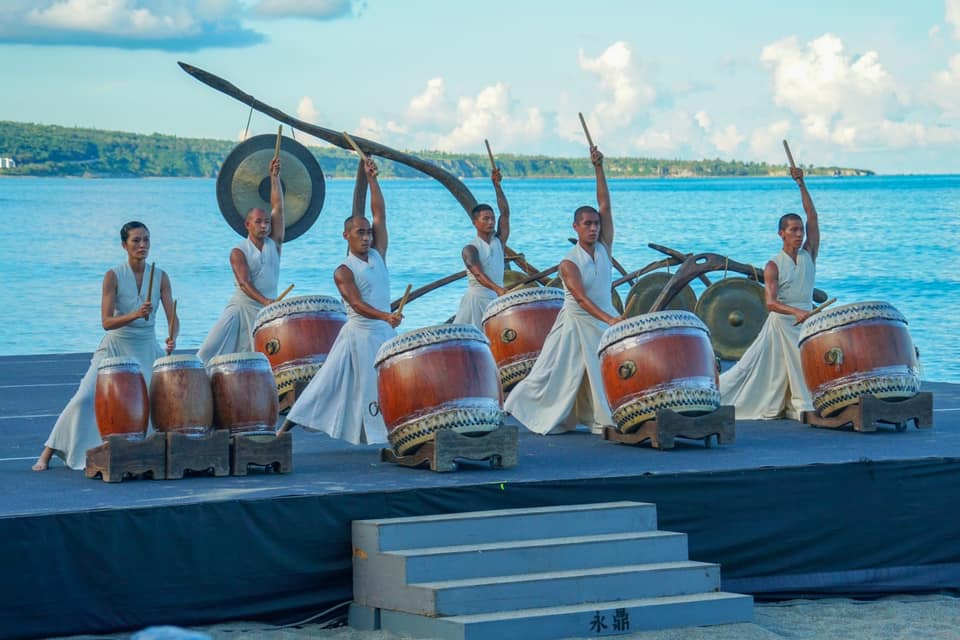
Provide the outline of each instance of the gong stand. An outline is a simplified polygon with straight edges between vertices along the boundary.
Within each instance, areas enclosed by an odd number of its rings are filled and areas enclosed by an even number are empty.
[[[440,472],[456,471],[460,464],[481,465],[490,468],[508,468],[518,465],[518,427],[511,425],[502,425],[495,430],[485,434],[476,436],[463,435],[450,429],[441,429],[436,432],[433,439],[419,447],[414,453],[400,456],[391,448],[380,449],[380,460],[407,467],[416,468],[428,466],[431,471]]]
[[[165,478],[166,470],[166,439],[164,434],[155,433],[141,440],[130,440],[123,436],[111,435],[101,444],[86,451],[85,477],[93,478],[100,474],[104,482],[113,483],[121,482],[125,477],[141,476],[159,480]]]
[[[905,431],[911,420],[917,428],[931,428],[933,424],[933,394],[929,392],[918,392],[915,396],[901,400],[885,400],[872,395],[861,395],[857,402],[844,408],[834,416],[825,417],[820,415],[818,411],[807,411],[802,414],[801,421],[814,427],[836,429],[851,429],[858,432],[876,432],[878,423],[893,425],[898,432]]]
[[[637,429],[629,433],[623,433],[613,427],[605,427],[602,435],[604,440],[629,445],[640,445],[648,442],[651,447],[662,450],[671,449],[675,447],[675,438],[682,438],[690,440],[702,440],[706,449],[711,447],[711,436],[715,436],[718,444],[733,444],[735,440],[735,408],[730,405],[725,405],[710,413],[698,416],[687,416],[668,409],[658,410],[654,419],[641,423]]]

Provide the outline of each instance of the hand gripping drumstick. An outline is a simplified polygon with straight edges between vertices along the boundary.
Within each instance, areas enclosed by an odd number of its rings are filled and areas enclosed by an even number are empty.
[[[835,297],[826,301],[818,307],[816,307],[812,310],[808,319],[814,315],[818,313],[828,306],[836,302],[837,298]],[[801,324],[801,322],[795,322],[794,326]]]
[[[278,302],[282,300],[294,287],[295,286],[292,282],[274,301],[274,302]]]
[[[586,123],[584,118],[581,112],[577,112],[583,129],[590,148],[595,147],[593,142]]]
[[[353,148],[359,155],[364,162],[368,159],[366,155],[360,148],[350,135],[344,130],[343,135],[346,140]]]
[[[408,284],[405,291],[395,312],[398,315],[402,315],[402,312],[412,288],[412,284]]]

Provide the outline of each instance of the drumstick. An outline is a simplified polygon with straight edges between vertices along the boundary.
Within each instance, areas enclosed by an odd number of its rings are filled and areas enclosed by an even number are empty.
[[[590,148],[595,147],[593,142],[586,123],[584,118],[581,112],[577,112],[584,132]]]
[[[819,307],[815,307],[811,312],[808,318],[818,313],[828,306],[836,302],[837,298],[835,297],[826,301],[821,305]],[[794,326],[801,324],[799,321],[794,323]]]
[[[366,161],[368,159],[364,152],[360,148],[350,135],[344,130],[343,135],[346,140],[360,156],[362,160]]]
[[[492,170],[496,170],[497,168],[489,143],[486,138],[484,141],[489,158]]]
[[[412,288],[412,284],[408,284],[395,313],[398,315],[402,315],[402,312]]]
[[[787,142],[784,138],[783,144],[789,163],[791,168],[797,168],[795,163],[789,147]]]
[[[274,160],[275,159],[279,158],[282,136],[282,125],[279,125],[275,148]]]
[[[292,282],[274,301],[274,302],[278,302],[282,300],[294,287],[295,286]]]
[[[172,313],[169,319],[168,325],[168,340],[173,340],[174,336],[174,327],[176,316],[177,305],[177,301],[178,300],[174,299]]]
[[[148,303],[152,301],[152,294],[153,282],[155,267],[155,261],[151,266],[149,274],[148,290],[146,300]]]

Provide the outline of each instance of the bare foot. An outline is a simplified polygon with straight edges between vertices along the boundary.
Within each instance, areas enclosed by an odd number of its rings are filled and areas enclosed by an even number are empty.
[[[53,450],[46,446],[38,459],[32,467],[32,471],[43,471],[48,470],[49,462],[53,454]]]

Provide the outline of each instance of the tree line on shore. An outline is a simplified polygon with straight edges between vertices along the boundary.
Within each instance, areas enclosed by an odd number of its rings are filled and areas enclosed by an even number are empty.
[[[17,166],[0,169],[0,175],[72,177],[215,177],[224,160],[237,143],[231,141],[181,137],[154,133],[150,135],[84,128],[0,121],[0,158],[11,158]],[[688,161],[637,157],[608,157],[605,162],[609,177],[726,177],[786,175],[786,165],[714,159]],[[496,158],[504,174],[513,177],[559,178],[592,177],[593,169],[588,156],[574,158],[504,154]],[[468,178],[489,176],[490,167],[486,153],[468,154],[427,151],[413,152],[457,176]],[[326,176],[350,178],[356,176],[357,157],[351,152],[326,145],[308,147],[317,159]],[[381,177],[424,178],[420,172],[401,164],[380,158]],[[811,167],[803,167],[811,175],[873,175],[871,170],[837,167]],[[300,141],[308,137],[302,133]]]

